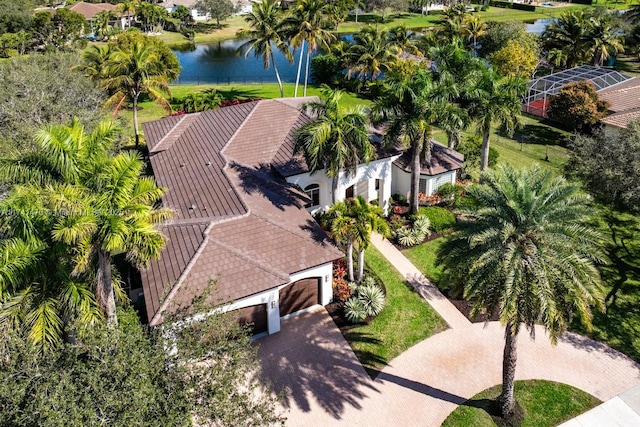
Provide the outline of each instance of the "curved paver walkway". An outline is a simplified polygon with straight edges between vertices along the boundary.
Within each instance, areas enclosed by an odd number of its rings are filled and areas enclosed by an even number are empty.
[[[497,322],[472,324],[457,311],[415,268],[399,251],[376,236],[372,242],[420,292],[452,327],[413,346],[395,359],[380,373],[375,381],[369,380],[344,339],[337,330],[325,310],[320,309],[283,322],[283,330],[278,334],[265,338],[260,349],[266,379],[274,384],[276,391],[284,390],[287,396],[283,407],[288,425],[321,426],[343,425],[366,426],[415,425],[437,427],[459,405],[481,391],[501,382],[503,340],[503,327]],[[551,344],[542,327],[536,327],[536,341],[525,333],[519,334],[516,379],[543,379],[566,383],[583,390],[605,401],[640,383],[640,365],[624,355],[598,342],[573,333],[564,334],[555,347]]]

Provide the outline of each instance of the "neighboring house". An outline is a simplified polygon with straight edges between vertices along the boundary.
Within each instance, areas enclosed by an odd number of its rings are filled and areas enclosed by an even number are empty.
[[[628,125],[631,121],[640,120],[640,77],[636,77],[624,82],[611,86],[604,90],[598,92],[599,98],[610,102],[609,110],[610,114],[601,121],[605,126],[606,133],[617,133],[622,129],[626,129]]]
[[[195,5],[199,0],[166,0],[159,4],[166,9],[170,13],[174,12],[178,6],[183,6],[190,10],[192,18],[196,21],[205,21],[211,19],[211,15],[207,12],[201,12],[196,9]]]
[[[325,305],[332,301],[332,263],[343,255],[328,239],[310,214],[331,204],[331,181],[322,170],[310,175],[304,157],[294,154],[294,136],[297,129],[312,119],[302,110],[304,103],[316,98],[290,98],[257,101],[194,114],[170,117],[143,124],[152,168],[157,184],[168,189],[162,204],[175,210],[175,218],[163,228],[169,241],[160,258],[141,271],[143,292],[149,324],[156,325],[180,308],[195,316],[188,306],[192,297],[201,297],[211,282],[214,291],[204,298],[206,304],[214,305],[222,301],[228,302],[223,309],[238,310],[242,321],[254,324],[254,333],[279,332],[281,318],[318,304]],[[337,200],[360,195],[386,209],[393,192],[408,193],[410,170],[404,162],[402,152],[379,148],[376,159],[340,175]],[[461,166],[462,156],[436,143],[434,147],[431,166],[423,168],[425,194],[432,194],[442,182],[454,182],[456,171]],[[379,135],[373,134],[373,140],[379,142]]]
[[[84,16],[87,21],[92,24],[95,17],[98,13],[105,11],[113,11],[118,17],[111,22],[112,26],[123,29],[128,28],[136,17],[132,14],[128,14],[124,15],[116,12],[116,6],[109,3],[94,3],[80,2],[68,7],[71,10]]]

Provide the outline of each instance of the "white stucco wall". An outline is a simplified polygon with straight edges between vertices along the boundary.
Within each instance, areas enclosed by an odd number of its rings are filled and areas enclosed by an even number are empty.
[[[394,165],[393,168],[393,179],[392,194],[399,194],[403,195],[408,199],[410,195],[411,181],[411,173],[403,170]],[[436,181],[441,180],[453,184],[456,182],[457,171],[453,171],[433,176],[425,175],[421,175],[421,179],[427,179],[427,195],[430,196],[435,193]]]
[[[356,172],[350,174],[343,172],[339,176],[336,200],[343,200],[347,189],[354,184],[355,187],[354,194],[360,194],[366,197],[369,201],[374,199],[378,200],[380,206],[386,211],[389,199],[392,194],[392,183],[393,179],[392,174],[392,162],[399,156],[395,156],[374,161],[367,164],[362,164],[358,166]],[[314,174],[305,173],[288,177],[287,181],[297,185],[304,190],[309,184],[318,184],[320,188],[320,206],[309,209],[313,214],[316,210],[324,209],[328,209],[332,202],[332,184],[331,179],[327,177],[324,171],[319,171]],[[375,190],[376,178],[380,180],[380,190]]]

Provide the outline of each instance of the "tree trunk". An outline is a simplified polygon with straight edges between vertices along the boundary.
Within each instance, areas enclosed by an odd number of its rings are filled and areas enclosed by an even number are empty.
[[[365,251],[361,248],[359,251],[358,256],[358,282],[362,282],[364,274],[364,255]]]
[[[274,57],[273,52],[270,54],[274,69],[278,84],[280,90],[281,98],[284,98],[284,93],[283,86],[277,67]]]
[[[356,4],[355,13],[355,23],[358,23],[358,7]]]
[[[455,149],[456,136],[454,132],[448,132],[447,136],[448,138],[448,147],[453,149],[454,147]]]
[[[514,385],[517,356],[517,335],[514,335],[512,331],[512,325],[509,321],[506,326],[505,333],[505,344],[503,356],[503,372],[502,393],[498,399],[502,416],[504,417],[512,413],[515,407],[514,392]]]
[[[419,200],[418,195],[419,191],[420,171],[420,156],[421,148],[419,142],[414,142],[414,145],[412,155],[412,170],[411,179],[410,194],[411,198],[410,203],[410,210],[412,214],[417,214],[419,207]]]
[[[111,271],[111,259],[109,251],[97,250],[98,258],[98,270],[95,294],[96,292],[96,299],[102,310],[107,320],[107,324],[114,327],[118,322],[117,317]]]
[[[335,204],[337,201],[338,178],[339,174],[340,173],[336,173],[332,179],[332,204]]]
[[[348,273],[349,281],[352,282],[354,281],[353,255],[353,242],[350,238],[347,244],[347,257]]]
[[[297,72],[295,88],[294,93],[294,97],[297,97],[297,94],[299,83],[301,71],[303,56],[305,44],[305,41],[303,41],[301,47],[301,48],[298,67]]]
[[[138,99],[139,95],[134,95],[133,100],[133,119],[134,123],[135,143],[135,147],[139,149],[139,132],[138,117],[138,113],[137,109]]]
[[[483,141],[481,151],[481,171],[485,171],[488,167],[489,161],[489,154],[490,126],[485,126],[483,133]]]
[[[307,92],[307,88],[309,71],[310,53],[310,49],[307,49],[306,57],[305,70],[305,76],[304,87],[303,96],[305,96],[306,98]]]

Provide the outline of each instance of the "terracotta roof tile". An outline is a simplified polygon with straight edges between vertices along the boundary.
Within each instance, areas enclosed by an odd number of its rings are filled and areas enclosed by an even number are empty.
[[[448,148],[436,141],[432,139],[432,155],[430,164],[422,163],[421,166],[421,174],[432,176],[460,169],[464,160],[464,156],[454,150]],[[394,165],[407,172],[411,172],[411,153],[409,149],[394,161]]]
[[[68,7],[71,10],[84,16],[88,20],[92,19],[95,15],[103,11],[116,11],[116,6],[112,4],[108,3],[92,3],[80,2]]]
[[[616,113],[606,117],[600,121],[603,123],[620,128],[627,128],[630,122],[640,120],[640,107],[638,109]]]
[[[609,110],[613,112],[620,112],[638,109],[640,108],[640,77],[635,77],[598,92],[600,98],[608,101],[610,104]]]

